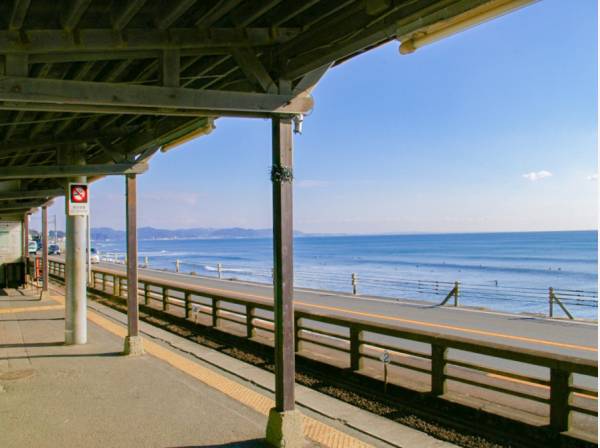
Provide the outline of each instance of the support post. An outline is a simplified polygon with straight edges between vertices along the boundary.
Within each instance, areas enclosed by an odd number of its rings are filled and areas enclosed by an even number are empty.
[[[22,248],[24,267],[24,287],[28,287],[29,283],[29,214],[25,213],[23,219],[22,232],[22,242],[23,250]]]
[[[457,281],[455,281],[454,288],[454,306],[457,307],[459,306],[459,282]]]
[[[48,227],[47,206],[43,206],[42,209],[42,288],[40,298],[41,299],[49,298],[49,290],[48,249]]]
[[[353,325],[350,329],[350,367],[352,371],[356,371],[360,370],[360,337],[361,331]]]
[[[293,287],[293,232],[292,173],[293,157],[292,134],[292,119],[288,117],[272,117],[272,169],[271,174],[273,197],[274,300],[275,360],[275,397],[276,407],[270,410],[267,426],[266,441],[273,446],[290,448],[301,447],[304,443],[302,423],[302,415],[295,409],[294,390],[295,373]]]
[[[125,175],[126,185],[126,227],[127,249],[127,302],[128,334],[125,340],[124,347],[124,354],[129,355],[139,355],[143,354],[143,345],[141,337],[139,334],[139,315],[138,292],[138,270],[137,261],[138,257],[137,236],[137,201],[136,178],[135,174]]]
[[[87,340],[87,323],[86,248],[86,216],[68,216],[68,209],[69,187],[67,181],[66,190],[66,199],[65,204],[67,216],[66,221],[66,269],[65,276],[66,292],[65,315],[65,344],[72,345],[85,344]],[[83,152],[74,149],[72,152],[74,165],[85,165],[85,158]],[[68,180],[71,182],[86,183],[87,177],[75,177]]]
[[[570,430],[571,416],[571,393],[572,379],[573,375],[569,372],[557,369],[552,367],[550,374],[550,425],[553,430],[559,433]]]
[[[548,312],[549,318],[553,318],[553,308],[554,296],[554,292],[552,287],[550,287],[549,290],[549,296],[548,294],[549,302],[549,314]]]
[[[447,348],[441,345],[433,344],[431,347],[431,393],[435,396],[442,396],[446,391],[446,379],[445,368],[446,364]]]

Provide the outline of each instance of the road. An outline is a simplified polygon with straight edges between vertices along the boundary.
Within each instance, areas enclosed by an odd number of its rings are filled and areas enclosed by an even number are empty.
[[[460,307],[438,307],[427,304],[373,297],[348,295],[334,292],[302,289],[295,289],[295,303],[316,310],[321,310],[337,316],[348,316],[390,324],[397,323],[399,327],[413,328],[495,342],[513,346],[533,349],[597,360],[597,324],[588,322],[559,320],[524,315],[503,313]],[[272,298],[272,287],[268,285],[232,280],[224,280],[192,275],[148,269],[140,269],[141,275],[189,284],[212,289],[216,292],[239,292],[266,299]],[[101,263],[96,266],[125,271],[125,266],[109,263]]]

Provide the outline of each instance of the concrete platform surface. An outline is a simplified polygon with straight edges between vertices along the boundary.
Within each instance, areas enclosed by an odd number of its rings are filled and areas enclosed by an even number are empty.
[[[121,316],[95,303],[89,311],[89,343],[81,346],[64,346],[64,298],[55,294],[49,299],[38,301],[36,295],[13,292],[0,298],[0,447],[46,446],[77,447],[221,447],[266,447],[263,440],[268,412],[273,402],[271,393],[260,385],[270,380],[244,382],[242,378],[254,375],[243,363],[221,370],[213,360],[225,356],[175,337],[157,333],[158,329],[144,324],[144,346],[148,354],[138,357],[129,357],[121,355],[125,330]],[[391,426],[381,419],[381,428],[391,443],[357,429],[341,424],[335,415],[343,414],[345,420],[358,422],[367,417],[351,407],[337,403],[313,391],[301,391],[309,405],[300,409],[305,416],[304,424],[308,447],[317,446],[343,447],[398,446],[448,447],[452,446],[407,428]],[[320,408],[324,406],[334,414],[330,420]],[[371,416],[370,427],[377,426],[377,417]]]
[[[265,424],[264,417],[200,382],[180,372],[152,356],[127,357],[120,355],[124,340],[93,324],[89,326],[89,343],[82,346],[63,346],[64,325],[62,308],[37,310],[38,302],[27,301],[28,297],[8,299],[0,296],[0,311],[12,308],[31,308],[30,312],[0,313],[0,447],[47,447],[222,446],[265,446],[262,441]],[[43,306],[59,305],[53,301]]]

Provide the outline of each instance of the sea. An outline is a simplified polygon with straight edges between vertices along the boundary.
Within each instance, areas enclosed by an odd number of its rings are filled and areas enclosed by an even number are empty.
[[[294,253],[295,287],[328,290],[351,294],[377,296],[393,300],[413,300],[435,304],[442,303],[458,282],[458,305],[515,313],[547,314],[549,309],[549,288],[575,318],[597,320],[598,264],[598,233],[594,231],[557,231],[553,232],[535,232],[338,236],[302,236],[294,238]],[[201,239],[139,240],[139,262],[155,269],[176,270],[189,274],[252,282],[272,283],[272,240],[268,238],[251,239]],[[98,241],[93,243],[103,258],[124,261],[125,241]],[[565,316],[559,305],[554,304],[554,316]],[[451,295],[445,305],[453,305],[455,297]]]

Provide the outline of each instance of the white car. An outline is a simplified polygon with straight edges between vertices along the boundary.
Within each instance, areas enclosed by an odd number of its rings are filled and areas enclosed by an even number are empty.
[[[29,254],[36,254],[38,249],[38,246],[36,241],[32,240],[28,242],[28,250]]]
[[[100,262],[100,259],[98,251],[94,248],[91,248],[90,251],[90,263],[94,264]]]

